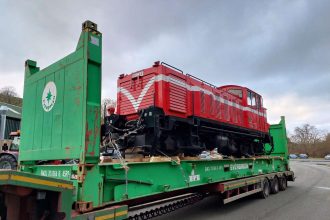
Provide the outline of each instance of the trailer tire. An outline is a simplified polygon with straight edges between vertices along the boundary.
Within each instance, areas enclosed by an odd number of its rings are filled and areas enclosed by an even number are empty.
[[[282,191],[286,190],[287,186],[287,180],[285,176],[283,176],[280,178],[279,185],[279,189]]]
[[[262,186],[262,190],[259,194],[260,197],[264,199],[267,199],[265,198],[269,197],[270,193],[270,186],[269,182],[267,178],[266,177],[263,181]]]
[[[276,175],[271,182],[271,193],[273,194],[277,194],[279,191],[279,179]]]
[[[17,167],[17,162],[15,158],[15,157],[12,156],[8,154],[4,154],[0,156],[0,169],[8,169],[15,170]]]

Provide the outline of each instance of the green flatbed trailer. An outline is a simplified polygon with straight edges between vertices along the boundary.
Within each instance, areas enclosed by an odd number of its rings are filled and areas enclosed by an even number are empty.
[[[19,171],[0,171],[0,212],[1,220],[6,219],[14,220],[19,219],[128,219],[130,207],[135,207],[141,204],[153,204],[171,198],[176,198],[174,205],[168,205],[163,209],[155,209],[134,217],[143,219],[158,215],[161,211],[165,212],[173,210],[211,193],[219,193],[225,203],[256,193],[267,197],[267,188],[276,193],[275,185],[284,191],[287,181],[294,181],[294,175],[289,166],[286,133],[284,116],[279,124],[271,125],[270,132],[274,141],[274,148],[271,154],[253,158],[238,158],[203,160],[195,158],[168,158],[155,162],[100,162],[100,138],[102,35],[97,29],[97,25],[87,20],[83,25],[77,48],[74,52],[44,69],[40,70],[35,61],[28,60],[25,64],[25,81],[24,88]],[[56,161],[71,161],[71,163],[60,164]],[[177,199],[181,195],[188,196]]]

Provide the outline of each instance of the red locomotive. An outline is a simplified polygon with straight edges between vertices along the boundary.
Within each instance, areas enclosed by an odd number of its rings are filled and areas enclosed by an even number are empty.
[[[123,150],[133,147],[142,147],[145,154],[154,155],[164,154],[169,155],[181,153],[188,155],[197,155],[203,150],[211,150],[215,148],[224,155],[245,156],[264,154],[264,144],[273,142],[268,132],[269,128],[266,116],[266,110],[263,105],[261,96],[248,88],[232,85],[218,87],[190,75],[186,75],[180,70],[165,63],[155,62],[152,67],[127,75],[121,74],[118,80],[117,107],[116,113],[106,118],[107,131],[118,146]]]

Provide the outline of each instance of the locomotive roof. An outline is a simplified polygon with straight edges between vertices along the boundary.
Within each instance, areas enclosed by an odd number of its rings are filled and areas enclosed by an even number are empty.
[[[253,90],[249,88],[237,85],[226,85],[218,87],[220,89],[232,88],[245,89],[255,93],[255,94],[259,95],[261,94],[259,94]]]
[[[223,89],[232,88],[245,89],[255,93],[256,94],[260,96],[261,96],[260,94],[246,87],[237,85],[228,85],[218,86],[218,87],[195,76],[190,74],[186,74],[181,70],[164,62],[156,61],[151,67],[143,69],[133,72],[126,74],[121,74],[119,77],[119,79],[121,79],[127,76],[131,76],[133,79],[133,75],[139,75],[144,71],[148,69],[154,68],[160,66],[164,67],[165,68],[170,69],[176,73],[177,74],[181,74],[186,76],[191,77],[197,80],[209,85],[210,86],[220,90]]]

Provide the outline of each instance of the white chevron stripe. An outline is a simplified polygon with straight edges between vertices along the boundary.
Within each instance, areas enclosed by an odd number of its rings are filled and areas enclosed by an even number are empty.
[[[133,97],[129,91],[122,87],[118,88],[119,92],[123,93],[130,101],[132,104],[135,111],[137,111],[143,99],[143,98],[149,89],[153,84],[155,80],[155,77],[152,77],[149,81],[145,86],[141,92],[137,100]]]

